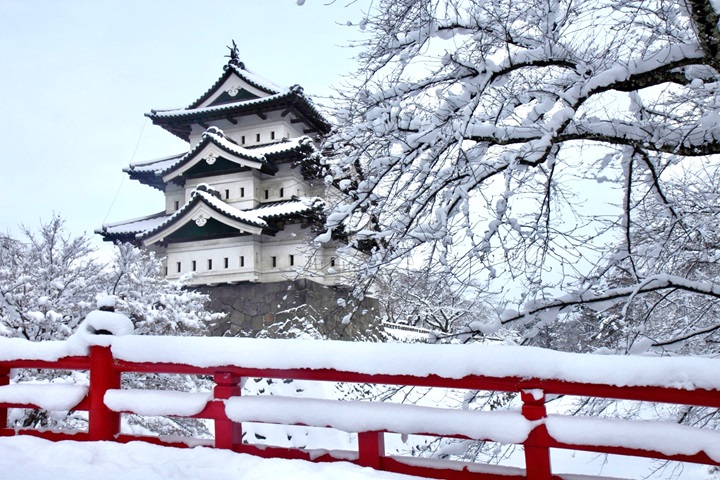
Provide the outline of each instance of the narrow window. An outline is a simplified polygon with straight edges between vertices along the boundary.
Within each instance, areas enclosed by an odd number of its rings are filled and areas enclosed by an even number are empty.
[[[168,269],[167,265],[164,269],[165,274],[167,277],[168,273]]]
[[[174,201],[174,210],[176,210],[176,212],[179,208],[179,201]]]
[[[245,194],[245,190],[244,187],[241,187],[240,190],[240,197],[243,198],[244,198]]]
[[[197,265],[195,260],[193,260],[192,263],[192,271],[196,271],[197,269]]]
[[[275,138],[275,132],[273,131],[271,131],[271,140],[274,140]]]
[[[227,189],[225,191],[225,199],[229,199],[230,195],[230,191],[231,190]]]
[[[276,267],[277,265],[277,258],[276,256],[272,256],[271,258],[272,262],[272,267]]]
[[[284,197],[284,188],[281,187],[279,190],[279,197],[282,198]]]
[[[224,259],[224,268],[229,268],[229,259],[230,258],[226,257]]]
[[[295,262],[294,261],[294,255],[289,255],[289,262],[290,266],[294,266]]]
[[[265,199],[269,199],[269,190],[264,190],[264,197]]]
[[[335,267],[336,265],[336,261],[335,257],[332,257],[330,263],[331,267]]]
[[[181,273],[182,267],[182,266],[181,262],[177,262],[176,264],[177,268],[177,273]]]
[[[256,136],[256,141],[259,142],[260,142],[260,133],[257,133]]]
[[[246,142],[245,136],[241,136],[241,143],[243,146]]]
[[[244,267],[245,265],[245,260],[244,256],[240,256],[240,267]]]
[[[212,259],[208,259],[207,263],[208,265],[208,270],[212,270],[213,268],[213,263]]]

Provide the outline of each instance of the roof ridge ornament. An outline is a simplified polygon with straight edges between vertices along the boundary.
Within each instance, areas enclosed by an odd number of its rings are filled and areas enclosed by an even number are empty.
[[[229,55],[225,55],[226,58],[229,58],[228,65],[232,65],[241,69],[245,71],[245,66],[243,62],[239,59],[239,50],[234,40],[232,40],[232,47],[228,46],[227,47],[230,51]]]

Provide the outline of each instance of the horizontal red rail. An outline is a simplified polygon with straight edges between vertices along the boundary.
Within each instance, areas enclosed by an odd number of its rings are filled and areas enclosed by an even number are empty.
[[[0,360],[0,388],[9,384],[10,369],[29,368],[59,370],[84,370],[90,372],[89,394],[72,409],[89,412],[89,429],[83,433],[66,433],[26,429],[18,430],[7,427],[7,408],[40,408],[36,403],[0,402],[0,436],[27,434],[54,440],[111,440],[122,442],[141,440],[168,446],[186,446],[183,442],[163,440],[159,438],[120,434],[120,414],[137,412],[116,412],[106,405],[105,396],[108,391],[120,389],[121,374],[132,372],[201,375],[212,375],[216,384],[213,397],[200,412],[189,417],[215,420],[215,446],[260,456],[325,461],[348,459],[362,465],[390,471],[434,478],[461,479],[493,479],[526,478],[532,480],[549,480],[556,477],[551,472],[549,448],[560,448],[715,465],[720,463],[703,451],[692,454],[665,453],[630,445],[588,445],[563,442],[551,436],[546,427],[545,395],[568,395],[666,403],[720,408],[720,391],[651,386],[620,386],[551,379],[522,378],[518,376],[499,377],[471,375],[460,378],[447,378],[432,374],[427,376],[372,374],[323,369],[246,368],[238,365],[207,367],[170,363],[138,363],[114,359],[110,348],[94,346],[87,357],[65,357],[56,361],[38,360]],[[501,474],[458,462],[458,468],[437,468],[386,456],[383,444],[383,433],[404,433],[389,428],[371,432],[356,432],[359,436],[357,453],[338,457],[328,454],[318,456],[301,450],[276,447],[257,447],[242,443],[241,425],[228,416],[225,401],[240,395],[239,381],[243,378],[265,378],[449,388],[522,393],[523,406],[522,414],[533,426],[523,443],[526,457],[526,470],[519,473],[515,468]],[[445,437],[491,440],[471,437],[456,432]],[[294,425],[325,426],[299,420]],[[427,432],[413,431],[419,435]]]

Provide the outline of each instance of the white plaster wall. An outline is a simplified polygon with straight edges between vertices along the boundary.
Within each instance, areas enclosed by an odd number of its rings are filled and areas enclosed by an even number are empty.
[[[267,119],[263,120],[258,115],[238,117],[236,125],[227,120],[220,120],[209,122],[209,126],[215,126],[221,129],[225,135],[240,144],[248,147],[280,141],[283,137],[294,138],[304,135],[304,123],[291,123],[292,115],[281,116],[281,112],[275,111],[266,113]],[[200,140],[205,129],[198,125],[193,125],[190,136],[191,147],[195,146]],[[271,132],[275,132],[275,139],[272,138]],[[260,133],[260,141],[256,138]]]
[[[275,237],[263,236],[248,236],[198,242],[170,244],[165,252],[168,279],[178,279],[183,275],[194,274],[189,284],[207,284],[230,283],[243,281],[262,282],[270,282],[301,278],[308,278],[327,285],[334,285],[341,282],[341,264],[336,260],[336,269],[330,270],[330,260],[335,248],[323,248],[317,253],[309,247],[308,241],[312,234],[309,230],[304,230],[298,225],[289,225]],[[240,256],[244,257],[244,266],[240,266]],[[212,260],[212,268],[209,268],[208,260]],[[192,269],[192,261],[195,261],[196,269]],[[182,270],[178,273],[178,261]],[[224,266],[227,257],[229,266]],[[273,267],[273,256],[276,262]]]
[[[255,254],[257,246],[253,236],[248,236],[214,240],[208,240],[200,242],[170,244],[166,250],[168,271],[168,278],[175,279],[188,274],[194,274],[197,280],[204,279],[198,283],[208,283],[203,277],[242,277],[246,280],[252,281],[257,280],[257,274],[255,262]],[[178,272],[177,266],[180,261],[182,271]],[[245,264],[241,267],[240,260],[241,255]],[[196,264],[196,268],[193,272],[192,265],[193,260]],[[208,264],[208,260],[212,260],[212,270]],[[225,267],[226,257],[229,265]]]
[[[298,196],[304,196],[306,193],[306,185],[298,169],[292,169],[289,163],[278,165],[279,169],[277,173],[273,176],[265,174],[260,174],[257,195],[257,199],[259,203],[285,200],[289,200],[293,195]],[[268,190],[267,199],[264,190]]]
[[[185,196],[185,189],[173,183],[171,183],[166,187],[165,192],[165,210],[167,214],[171,214],[180,208],[184,205],[186,201]]]
[[[200,184],[206,184],[220,193],[222,199],[236,208],[243,209],[251,209],[256,207],[259,200],[256,198],[260,183],[259,172],[255,171],[247,171],[234,174],[223,175],[201,178],[188,179],[185,184],[184,196],[186,201],[190,200],[192,191]]]

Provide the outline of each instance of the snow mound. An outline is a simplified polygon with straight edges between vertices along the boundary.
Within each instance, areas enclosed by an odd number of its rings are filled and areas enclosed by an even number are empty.
[[[68,338],[67,343],[69,349],[69,353],[79,355],[87,355],[89,346],[111,346],[113,338],[126,335],[131,335],[134,330],[134,326],[131,320],[126,316],[122,314],[113,312],[96,310],[88,314],[72,336]]]

